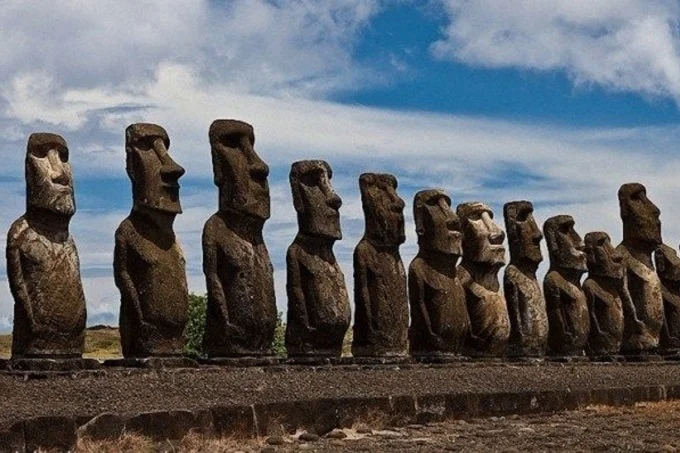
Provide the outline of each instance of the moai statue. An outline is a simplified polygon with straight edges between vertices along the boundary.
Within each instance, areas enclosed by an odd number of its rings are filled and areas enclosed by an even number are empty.
[[[507,303],[510,322],[509,355],[523,357],[535,357],[545,355],[548,336],[548,321],[545,301],[535,273],[543,259],[540,244],[543,236],[533,216],[534,208],[530,201],[514,201],[504,204],[504,216],[510,252],[510,264],[505,268],[504,281],[504,293]]]
[[[587,300],[590,317],[590,332],[587,349],[590,356],[611,356],[619,354],[624,333],[624,313],[634,318],[635,314],[625,280],[625,267],[623,261],[623,255],[612,246],[609,236],[604,232],[591,232],[585,235],[585,248],[587,260],[588,276],[583,285],[583,289]],[[639,321],[635,321],[640,329],[644,327]]]
[[[318,160],[296,162],[291,166],[290,179],[295,209],[297,213],[299,230],[287,253],[287,287],[288,303],[286,337],[286,347],[289,356],[341,356],[344,336],[350,324],[351,310],[343,273],[333,253],[334,242],[342,238],[339,211],[342,202],[331,186],[332,170],[327,162]]]
[[[177,356],[183,353],[183,332],[188,319],[188,295],[184,256],[175,236],[173,225],[176,216],[182,212],[179,196],[179,179],[186,171],[172,159],[168,152],[170,144],[169,137],[163,128],[155,124],[137,123],[126,128],[126,170],[132,184],[133,206],[130,214],[119,226],[115,233],[114,270],[115,283],[121,293],[120,328],[122,351],[125,358],[141,358],[155,356]]]
[[[574,228],[575,222],[570,215],[558,215],[548,219],[543,227],[549,253],[550,267],[544,279],[543,285],[549,324],[548,345],[549,354],[555,356],[583,356],[589,335],[590,324],[587,301],[580,282],[582,276],[587,270],[586,256],[584,252],[585,244]]]
[[[363,173],[359,179],[362,204],[365,216],[365,233],[354,252],[354,286],[355,320],[353,328],[352,354],[357,357],[401,356],[406,354],[409,318],[409,313],[406,275],[399,251],[399,247],[405,240],[403,209],[405,205],[403,200],[397,195],[397,181],[394,176],[387,174]]]
[[[203,232],[203,268],[207,283],[208,301],[206,327],[203,342],[204,351],[211,357],[260,357],[270,355],[277,321],[277,314],[273,278],[273,267],[262,234],[264,223],[270,216],[270,200],[268,180],[269,168],[259,157],[254,148],[255,137],[252,125],[236,120],[215,120],[209,130],[215,184],[219,189],[219,210],[206,222]]]
[[[616,249],[623,254],[627,269],[627,284],[635,308],[636,318],[645,323],[645,330],[639,331],[632,317],[624,319],[625,327],[622,349],[624,353],[646,353],[653,352],[657,349],[664,320],[664,308],[661,282],[655,271],[652,259],[652,253],[662,243],[661,234],[660,210],[647,198],[645,186],[637,183],[629,183],[621,186],[618,193],[620,212],[623,224],[623,240]]]
[[[462,253],[462,236],[458,216],[452,211],[450,197],[442,190],[433,189],[418,192],[414,198],[414,217],[419,247],[418,255],[412,261],[409,268],[408,283],[411,318],[409,333],[410,353],[417,357],[427,357],[447,355],[455,356],[462,354],[470,331],[470,323],[466,305],[464,290],[457,276],[456,265]]]
[[[680,258],[674,249],[666,245],[660,245],[656,250],[654,256],[655,258],[656,270],[661,282],[664,307],[664,323],[660,337],[660,347],[666,353],[678,353],[680,350]]]
[[[493,213],[488,205],[480,202],[458,204],[457,212],[461,222],[463,234],[463,254],[462,261],[458,268],[458,275],[465,290],[467,308],[471,324],[470,347],[470,356],[501,356],[506,353],[510,332],[510,323],[505,299],[501,291],[498,272],[505,263],[504,233],[493,220]]]
[[[79,260],[75,242],[69,231],[69,223],[75,212],[72,172],[69,160],[69,150],[65,141],[61,136],[49,133],[35,133],[28,138],[25,166],[27,204],[26,213],[13,223],[8,234],[6,251],[8,279],[15,304],[12,349],[12,358],[80,358],[83,351],[86,320],[86,304],[80,275]]]

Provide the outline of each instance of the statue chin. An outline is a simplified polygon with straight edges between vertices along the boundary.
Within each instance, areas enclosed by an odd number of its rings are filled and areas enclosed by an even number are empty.
[[[75,204],[73,198],[70,196],[56,196],[49,200],[45,203],[37,202],[31,203],[32,207],[48,211],[55,213],[59,215],[70,216],[74,215],[75,211]]]

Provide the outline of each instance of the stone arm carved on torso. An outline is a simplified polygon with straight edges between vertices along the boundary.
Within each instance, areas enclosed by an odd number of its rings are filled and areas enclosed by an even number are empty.
[[[674,313],[673,320],[677,320],[680,316],[679,310],[680,308],[680,298],[671,292],[663,285],[661,287],[664,303],[664,307],[665,313]],[[667,346],[676,347],[680,347],[680,339],[672,333],[677,330],[677,326],[674,330],[670,324],[672,321],[667,314],[664,318],[662,339],[663,337],[664,342]]]
[[[550,330],[561,333],[566,336],[564,343],[568,344],[572,344],[574,340],[573,336],[574,328],[568,321],[569,317],[564,311],[565,305],[568,301],[568,298],[562,296],[563,289],[559,286],[566,286],[570,284],[565,280],[556,272],[552,272],[545,281],[544,286],[544,291],[547,311],[549,315],[550,325]]]
[[[459,265],[457,268],[457,275],[461,283],[462,287],[469,291],[480,300],[483,300],[486,295],[487,291],[483,286],[473,280],[469,272]],[[468,336],[468,340],[471,345],[479,344],[482,340],[474,334],[472,328],[470,328]],[[472,326],[472,323],[470,317],[469,307],[467,311],[469,325]]]
[[[422,319],[423,325],[425,328],[429,337],[429,342],[439,347],[440,340],[439,336],[434,333],[428,311],[425,303],[426,297],[424,284],[425,284],[424,276],[420,272],[419,266],[414,263],[410,266],[408,279],[409,291],[409,295],[412,304],[415,303],[418,305],[418,312]]]
[[[225,326],[230,326],[228,308],[225,296],[225,290],[218,271],[220,246],[215,242],[216,233],[212,231],[212,227],[209,221],[204,230],[202,238],[203,258],[203,271],[206,277],[206,289],[211,301],[217,309],[217,313],[221,318]]]
[[[520,298],[524,297],[513,279],[509,274],[509,272],[506,268],[503,285],[505,298],[508,308],[508,313],[511,326],[511,335],[510,342],[518,344],[524,344],[524,332],[522,326],[522,319],[528,317],[528,313],[523,316],[522,317],[521,310],[522,305],[526,308],[526,304],[522,304]]]
[[[10,229],[8,235],[6,253],[8,278],[11,292],[15,300],[15,304],[22,307],[30,324],[29,328],[33,333],[38,327],[36,323],[32,305],[29,297],[25,279],[24,278],[22,252],[20,248],[21,236],[26,232],[26,223],[21,219],[14,223]],[[41,297],[41,294],[37,294],[36,297]]]
[[[288,248],[286,257],[287,269],[287,278],[288,310],[295,314],[293,318],[303,323],[303,326],[296,326],[296,328],[303,327],[307,335],[315,333],[316,328],[310,324],[309,315],[310,312],[309,305],[313,301],[308,301],[304,290],[301,285],[303,281],[301,274],[300,264],[300,259],[296,254],[296,250],[299,254],[299,248],[295,244]]]
[[[129,261],[134,258],[134,249],[128,236],[126,225],[122,225],[115,233],[114,259],[114,278],[116,286],[120,289],[123,300],[132,305],[133,309],[141,323],[145,323],[137,289],[129,270]]]
[[[354,252],[353,259],[355,304],[358,310],[362,310],[365,321],[363,325],[363,329],[369,329],[363,334],[367,337],[372,337],[373,326],[371,294],[369,288],[369,279],[368,275],[369,271],[363,255],[367,252],[359,245]],[[356,317],[361,317],[358,313]]]
[[[637,335],[641,335],[645,334],[646,328],[645,324],[639,318],[633,301],[628,288],[628,277],[626,272],[620,283],[620,294],[622,303],[622,307],[624,315],[624,319],[632,319],[632,323],[635,327],[635,332]]]
[[[605,303],[607,299],[607,294],[604,294],[601,288],[594,282],[587,280],[586,281],[583,286],[584,293],[587,301],[589,311],[591,336],[601,337],[605,334],[600,325],[598,316],[598,307]]]

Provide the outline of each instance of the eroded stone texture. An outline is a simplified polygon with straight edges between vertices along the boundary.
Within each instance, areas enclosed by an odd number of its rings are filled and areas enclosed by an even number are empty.
[[[588,340],[590,324],[587,301],[580,281],[582,276],[587,270],[586,256],[584,252],[585,244],[574,228],[575,222],[570,215],[559,215],[550,218],[546,221],[543,228],[549,252],[550,267],[543,284],[549,323],[548,350],[551,355],[562,356],[582,356]]]
[[[13,223],[8,233],[6,250],[8,278],[12,295],[15,301],[12,352],[12,358],[31,357],[80,357],[83,353],[86,318],[86,304],[81,281],[78,254],[74,240],[69,231],[69,223],[75,212],[72,171],[69,161],[69,149],[64,139],[59,135],[48,133],[36,133],[29,136],[25,164],[27,204],[26,213]]]
[[[545,300],[536,277],[536,272],[543,259],[540,246],[543,236],[533,216],[534,208],[530,201],[515,201],[504,204],[504,216],[510,252],[510,264],[506,267],[504,277],[504,293],[507,303],[510,322],[509,356],[543,356],[546,351],[548,335],[548,323]]]
[[[341,200],[331,186],[332,171],[327,161],[298,161],[291,166],[290,179],[295,209],[297,213],[299,230],[297,236],[287,252],[287,287],[288,303],[286,337],[286,347],[289,356],[340,356],[345,334],[349,326],[351,314],[349,299],[343,274],[333,252],[334,242],[342,238],[339,214]]]
[[[661,331],[660,342],[660,346],[665,350],[676,350],[680,349],[680,258],[674,249],[666,245],[661,244],[656,250],[654,255],[657,274],[661,280],[664,309],[664,324]]]
[[[236,120],[215,120],[209,130],[215,184],[219,189],[219,209],[205,224],[203,232],[203,270],[206,277],[208,300],[206,327],[203,343],[204,351],[211,357],[261,356],[270,354],[277,320],[277,314],[273,278],[273,267],[262,234],[264,223],[270,216],[270,200],[268,180],[269,169],[254,150],[255,137],[252,125]]]
[[[362,204],[365,217],[365,233],[354,252],[354,291],[355,315],[352,350],[353,356],[378,356],[401,355],[406,354],[409,317],[408,299],[405,270],[399,252],[399,247],[405,240],[403,209],[405,205],[403,200],[397,195],[397,181],[394,176],[387,174],[363,173],[359,179]]]
[[[505,249],[503,245],[505,234],[493,220],[493,213],[487,204],[479,202],[458,204],[457,213],[461,221],[463,236],[463,255],[461,263],[458,267],[458,275],[465,290],[466,302],[471,324],[470,347],[470,354],[476,356],[500,356],[506,353],[510,331],[510,323],[505,299],[501,290],[498,275],[499,270],[505,263]]]
[[[130,215],[121,223],[115,234],[114,265],[115,282],[121,293],[120,330],[123,355],[127,358],[138,357],[180,355],[183,351],[183,332],[188,319],[188,296],[184,256],[175,236],[173,225],[176,216],[182,212],[179,197],[179,178],[186,172],[168,155],[169,137],[163,128],[155,124],[137,123],[126,128],[126,169],[132,183],[133,205]]]
[[[470,323],[465,300],[465,293],[456,271],[456,265],[462,253],[462,235],[459,218],[452,210],[450,197],[442,190],[433,189],[418,192],[414,198],[414,217],[418,238],[419,252],[410,264],[408,277],[409,299],[411,314],[411,324],[409,330],[410,352],[416,356],[430,356],[444,354],[462,355],[470,329]]]
[[[587,348],[589,355],[598,356],[619,354],[624,331],[624,311],[630,311],[632,302],[625,283],[625,267],[623,263],[623,256],[612,246],[609,236],[604,232],[590,232],[585,235],[585,250],[587,259],[588,275],[582,286],[587,300],[590,319],[590,332]]]
[[[637,182],[621,185],[618,193],[620,212],[623,224],[623,240],[617,248],[624,256],[627,269],[627,283],[635,309],[636,317],[646,325],[644,330],[640,332],[633,320],[626,317],[622,350],[629,353],[654,351],[658,347],[664,319],[664,312],[661,282],[655,271],[652,260],[652,252],[662,243],[661,232],[660,211],[647,196],[645,187]]]

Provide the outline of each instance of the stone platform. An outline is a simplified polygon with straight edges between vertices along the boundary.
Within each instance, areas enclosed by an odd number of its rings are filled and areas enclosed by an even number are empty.
[[[300,428],[321,433],[379,414],[393,424],[420,423],[448,418],[545,412],[578,408],[591,404],[619,405],[680,398],[680,362],[554,363],[516,363],[470,362],[443,364],[409,364],[310,366],[281,364],[273,366],[239,368],[225,367],[126,369],[111,367],[73,372],[69,374],[43,372],[39,379],[30,379],[30,373],[0,373],[0,442],[42,435],[44,426],[58,426],[60,432],[70,432],[100,414],[108,413],[103,426],[87,428],[105,430],[111,426],[137,431],[155,437],[180,436],[192,429],[230,435],[267,435],[282,427],[288,431]]]

